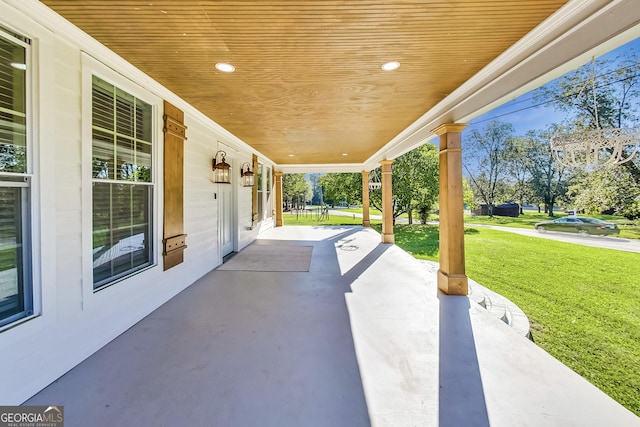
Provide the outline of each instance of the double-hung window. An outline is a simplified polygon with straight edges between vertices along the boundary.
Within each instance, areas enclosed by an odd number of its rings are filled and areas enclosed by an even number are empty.
[[[271,192],[272,182],[271,167],[267,167],[266,170],[266,201],[265,218],[272,218],[272,205]]]
[[[33,288],[31,266],[31,200],[32,160],[30,155],[27,134],[29,118],[28,98],[29,78],[28,61],[30,45],[28,40],[0,30],[0,327],[33,314]]]
[[[257,184],[258,206],[258,217],[261,222],[264,218],[264,213],[263,209],[264,205],[263,197],[264,193],[263,188],[263,167],[264,167],[262,163],[258,163],[257,180]]]
[[[153,202],[154,186],[152,170],[153,148],[153,109],[151,105],[94,75],[92,81],[92,209],[93,289],[98,290],[153,264]]]

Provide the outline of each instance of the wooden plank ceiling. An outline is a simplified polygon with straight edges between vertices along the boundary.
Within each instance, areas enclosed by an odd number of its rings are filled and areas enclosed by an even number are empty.
[[[43,0],[44,3],[184,99],[245,142],[280,164],[326,164],[363,162],[409,125],[564,4],[566,0],[228,0],[82,0]],[[219,62],[228,62],[235,66],[235,73],[222,73],[213,67]],[[383,71],[380,66],[387,61],[398,61],[402,65],[396,71]]]

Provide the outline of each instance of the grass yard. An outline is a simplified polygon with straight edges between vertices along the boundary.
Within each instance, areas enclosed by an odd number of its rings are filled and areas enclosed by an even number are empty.
[[[523,309],[531,321],[533,339],[537,344],[636,414],[640,415],[640,302],[640,266],[638,254],[569,244],[488,229],[468,227],[465,231],[465,251],[468,277],[507,297]],[[418,258],[438,260],[438,226],[420,225],[395,225],[395,243]]]
[[[508,217],[495,216],[491,218],[487,216],[472,216],[465,211],[464,223],[471,224],[494,225],[509,227],[533,229],[536,222],[546,221],[550,219],[546,213],[538,213],[537,210],[524,210],[524,214],[516,218]],[[618,237],[630,239],[640,239],[640,221],[631,221],[621,216],[607,215],[593,215],[592,217],[598,218],[606,221],[616,223],[620,229],[620,234],[613,237]],[[362,208],[335,208],[344,212],[357,213],[362,214]],[[428,221],[438,221],[438,215],[431,213],[428,218]],[[371,208],[370,215],[381,215],[381,211]],[[566,214],[558,212],[554,218],[566,216]],[[414,214],[414,222],[419,223],[419,217]],[[402,214],[400,218],[408,218],[408,214]],[[586,217],[592,215],[582,215]]]
[[[339,210],[343,212],[355,213],[362,214],[363,210],[360,206],[360,208],[348,208],[336,207],[335,210]],[[382,212],[372,207],[370,207],[369,214],[372,215],[382,215]],[[404,213],[399,216],[401,218],[408,218],[408,213]],[[414,211],[414,221],[417,217],[417,215]]]
[[[289,213],[283,213],[283,220],[284,224],[293,226],[300,225],[314,226],[337,225],[362,225],[362,218],[356,217],[356,218],[345,216],[329,215],[328,220],[325,215],[321,221],[316,214],[316,213],[304,215],[306,214],[297,215]],[[371,224],[382,223],[378,220],[371,220]]]
[[[342,208],[336,207],[335,209],[345,212],[356,213],[362,214],[363,210],[362,208]],[[369,211],[370,215],[382,215],[382,212],[372,207],[371,206]]]

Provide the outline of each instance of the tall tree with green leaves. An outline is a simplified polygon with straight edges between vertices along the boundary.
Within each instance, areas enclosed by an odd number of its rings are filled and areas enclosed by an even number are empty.
[[[463,139],[463,165],[476,198],[483,201],[488,207],[489,216],[493,215],[493,207],[498,200],[504,196],[504,190],[507,184],[506,180],[508,176],[508,160],[506,154],[507,145],[514,135],[515,130],[512,124],[493,120],[482,130],[474,129]]]
[[[305,173],[289,173],[283,175],[282,181],[283,195],[283,201],[286,207],[291,206],[296,208],[303,207],[308,199],[311,197],[311,189],[308,181],[305,180]]]
[[[557,164],[553,156],[548,142],[558,127],[552,126],[545,130],[534,130],[528,131],[521,141],[523,145],[526,156],[523,160],[531,176],[530,184],[535,195],[544,202],[545,210],[549,216],[553,216],[553,210],[558,199],[563,199],[567,194],[569,186],[573,177],[573,173],[570,169]]]
[[[527,139],[518,137],[508,139],[505,146],[505,158],[507,162],[507,168],[512,182],[511,189],[512,198],[518,202],[520,207],[520,214],[523,214],[523,205],[527,202],[533,199],[533,189],[531,183],[530,164],[529,166],[528,152],[529,148]]]
[[[640,187],[627,168],[613,168],[609,167],[596,170],[589,173],[581,172],[581,176],[577,183],[569,187],[569,192],[573,195],[576,208],[585,210],[589,214],[595,214],[604,213],[622,215],[630,219],[640,218]]]
[[[463,188],[463,201],[465,206],[466,204],[466,209],[472,210],[477,207],[474,197],[473,191],[467,179],[463,178],[462,184]]]
[[[557,111],[565,113],[564,125],[570,130],[577,131],[608,128],[628,128],[637,126],[640,113],[640,58],[637,51],[632,49],[612,60],[597,59],[536,90],[533,98],[538,102],[545,102]],[[597,195],[606,193],[608,189],[600,187],[608,180],[604,179],[588,179],[589,171],[578,173],[579,179],[588,181],[589,185],[580,186],[581,190],[593,194],[584,196],[593,202],[598,199]],[[640,185],[640,161],[632,161],[620,165],[620,176],[631,176],[636,185]],[[604,171],[599,175],[606,176],[610,172]],[[608,203],[604,203],[601,210],[605,210]],[[620,199],[615,205],[624,200]]]
[[[318,183],[323,189],[324,201],[333,201],[334,204],[340,204],[344,199],[348,205],[360,205],[362,202],[362,177],[361,173],[328,173],[319,178]]]
[[[394,219],[406,212],[409,216],[409,223],[413,222],[413,212],[417,211],[422,222],[426,222],[429,212],[437,201],[439,193],[439,167],[438,152],[433,144],[425,144],[395,159],[392,165],[393,209],[393,215]],[[375,190],[370,193],[370,204],[380,210],[382,209],[381,190]],[[378,176],[382,174],[377,170]]]

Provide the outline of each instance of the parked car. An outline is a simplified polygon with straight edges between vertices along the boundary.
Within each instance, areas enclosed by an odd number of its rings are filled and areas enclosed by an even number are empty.
[[[616,224],[603,221],[595,218],[571,216],[569,217],[564,217],[549,221],[540,222],[535,224],[535,229],[541,232],[549,231],[570,232],[578,233],[582,235],[606,235],[619,234],[620,231]]]

